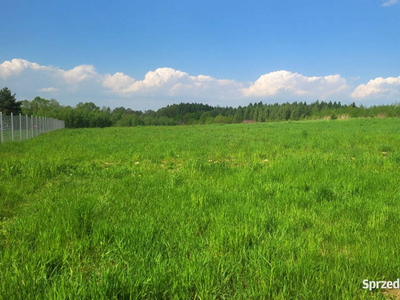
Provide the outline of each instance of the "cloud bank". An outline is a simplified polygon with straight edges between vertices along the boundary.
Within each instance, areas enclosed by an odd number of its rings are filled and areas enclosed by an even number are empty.
[[[42,66],[36,63],[32,63],[26,60],[22,59],[14,59],[11,61],[5,61],[1,64],[0,65],[0,77],[4,79],[8,78],[7,77],[20,74],[23,70],[29,69],[36,70],[40,70],[44,71],[52,68]]]
[[[238,90],[243,84],[233,80],[217,79],[204,75],[192,76],[184,72],[170,68],[159,68],[154,71],[148,72],[143,80],[136,80],[129,76],[122,73],[116,73],[113,75],[105,75],[103,81],[103,86],[110,89],[114,92],[121,95],[127,96],[136,94],[158,96],[163,95],[172,97],[177,96],[189,96],[198,97],[205,95],[212,97],[222,97],[228,94],[239,94]]]
[[[351,87],[354,78],[345,78],[338,74],[322,76],[309,76],[285,70],[275,71],[261,75],[255,82],[242,82],[230,79],[220,79],[205,75],[191,75],[183,71],[165,67],[147,72],[142,79],[136,79],[119,71],[113,74],[99,74],[93,65],[80,65],[68,70],[64,70],[58,67],[42,65],[22,59],[13,59],[0,64],[0,86],[7,86],[21,98],[32,99],[40,92],[56,98],[59,102],[65,105],[75,105],[79,102],[93,102],[100,106],[104,105],[112,107],[123,106],[135,109],[155,109],[169,104],[183,102],[200,102],[213,105],[228,106],[246,105],[253,101],[262,101],[266,103],[271,103],[289,101],[312,101],[319,100],[348,102],[353,100],[370,101],[386,99],[387,103],[392,103],[398,100],[400,89],[400,77],[375,78],[366,83]]]
[[[354,98],[366,98],[370,97],[389,98],[393,98],[393,96],[398,96],[400,91],[400,76],[398,77],[389,77],[385,78],[379,77],[369,81],[368,83],[359,85],[352,93],[351,96]]]
[[[256,97],[269,97],[276,96],[280,94],[287,94],[291,96],[306,96],[310,98],[317,98],[324,100],[334,95],[342,92],[348,89],[350,87],[346,84],[346,80],[339,75],[332,75],[321,77],[308,77],[300,74],[282,70],[265,74],[259,77],[260,78],[247,88],[243,88],[242,91],[243,96]]]

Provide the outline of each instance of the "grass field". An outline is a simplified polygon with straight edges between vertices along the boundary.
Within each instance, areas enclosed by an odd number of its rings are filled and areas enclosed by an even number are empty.
[[[61,130],[43,134],[32,140],[0,144],[0,299],[384,299],[398,294],[379,290],[367,291],[362,288],[362,280],[395,280],[400,277],[400,119],[352,119],[343,121],[319,121],[279,123]]]
[[[21,141],[21,137],[23,141],[24,140],[32,138],[32,134],[35,137],[42,133],[40,133],[35,130],[32,131],[32,129],[28,130],[28,134],[26,129],[22,129],[24,130],[15,130],[14,133],[14,141]],[[12,131],[10,130],[3,130],[3,141],[6,142],[12,141]]]

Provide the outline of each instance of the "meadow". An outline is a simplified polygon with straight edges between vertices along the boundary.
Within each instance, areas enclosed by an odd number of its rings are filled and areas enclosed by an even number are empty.
[[[0,145],[0,299],[385,299],[398,296],[397,291],[376,289],[372,291],[362,289],[362,280],[395,280],[400,277],[400,118],[373,119],[327,120],[298,122],[212,125],[56,130],[22,142],[10,142]]]

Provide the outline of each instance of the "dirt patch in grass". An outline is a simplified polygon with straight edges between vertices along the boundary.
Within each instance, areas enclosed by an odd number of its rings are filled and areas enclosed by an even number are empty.
[[[400,299],[400,290],[398,289],[388,289],[381,293],[388,299],[390,299],[395,300]]]

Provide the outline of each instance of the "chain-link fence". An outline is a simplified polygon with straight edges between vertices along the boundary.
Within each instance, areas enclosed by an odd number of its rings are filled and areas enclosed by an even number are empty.
[[[25,140],[36,136],[40,134],[58,129],[62,129],[65,128],[65,122],[60,120],[49,118],[33,116],[24,115],[18,114],[20,115],[5,115],[0,112],[0,142],[3,143],[7,141]]]

